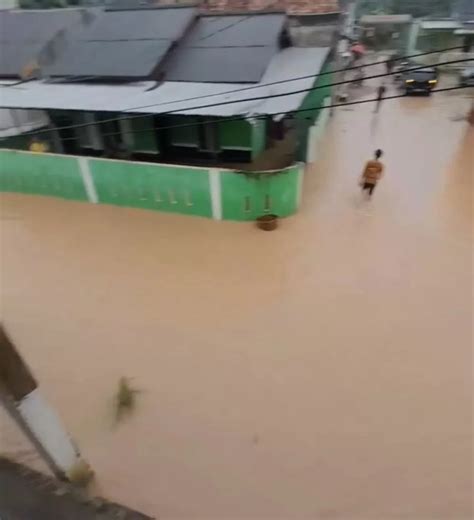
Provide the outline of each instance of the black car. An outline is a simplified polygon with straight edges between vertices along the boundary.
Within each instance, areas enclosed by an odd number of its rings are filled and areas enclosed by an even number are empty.
[[[426,68],[405,72],[402,79],[402,85],[407,95],[418,93],[424,93],[429,95],[436,86],[438,82],[437,72],[435,68],[428,67]]]

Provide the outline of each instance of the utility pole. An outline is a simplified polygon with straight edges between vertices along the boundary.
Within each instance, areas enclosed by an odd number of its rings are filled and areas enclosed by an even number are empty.
[[[38,383],[0,323],[0,402],[5,408],[7,412],[29,439],[39,454],[57,478],[74,482],[79,481],[83,483],[89,481],[93,474],[90,468],[80,455],[79,451],[65,430],[57,413],[41,394]]]

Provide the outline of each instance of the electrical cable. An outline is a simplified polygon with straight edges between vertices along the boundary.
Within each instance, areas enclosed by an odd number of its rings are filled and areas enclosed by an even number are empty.
[[[159,113],[162,116],[178,113],[182,113],[183,111],[198,110],[219,106],[256,101],[261,101],[303,93],[310,92],[324,88],[328,88],[347,84],[356,83],[361,81],[355,77],[354,79],[346,80],[325,85],[321,85],[300,90],[262,96],[257,97],[226,101],[191,107],[185,107]],[[93,125],[98,125],[123,120],[128,120],[146,117],[149,114],[138,114],[129,117],[106,119],[101,121],[76,124],[59,127],[52,129],[45,129],[21,134],[25,136],[37,135],[54,131],[67,130],[82,128]],[[364,80],[375,79],[393,75],[398,73],[395,71],[365,77]],[[474,60],[467,58],[456,60],[451,60],[444,62],[439,62],[439,65],[444,65],[465,62]],[[410,72],[425,69],[427,65],[421,65],[406,70],[403,72]],[[185,126],[192,126],[196,123],[190,123]],[[261,114],[266,116],[271,114]]]
[[[322,76],[357,70],[363,68],[368,67],[406,60],[437,53],[448,52],[454,50],[458,50],[464,48],[461,46],[457,46],[448,48],[424,52],[370,63],[358,65],[346,68],[327,71],[316,74],[307,75],[281,80],[234,89],[217,93],[190,97],[178,100],[169,101],[129,108],[125,109],[123,112],[128,112],[156,106],[179,103],[193,100],[226,95],[244,91],[293,82],[307,79],[318,78]]]
[[[334,104],[303,109],[298,109],[290,111],[278,112],[264,115],[267,117],[274,117],[280,115],[293,115],[299,113],[310,112],[316,110],[320,111],[321,110],[365,104],[379,101],[379,98],[370,98],[370,99],[345,102]],[[196,122],[175,125],[152,127],[152,128],[159,131],[185,127],[191,127],[208,124],[216,120],[205,120]],[[150,128],[142,130],[137,130],[122,132],[116,132],[102,135],[102,137],[109,137],[126,134],[136,134],[150,131]],[[432,90],[431,93],[439,93],[471,88],[468,86],[456,86]],[[236,117],[224,118],[220,118],[218,122],[226,122],[244,120],[248,118],[244,116],[234,116]],[[407,97],[406,93],[395,95],[382,97],[380,101],[397,99]],[[77,140],[76,136],[71,137],[62,138],[62,141]]]
[[[386,60],[374,62],[367,64],[363,64],[343,69],[338,69],[331,71],[327,71],[316,74],[301,76],[262,84],[254,85],[213,94],[209,94],[170,101],[138,106],[127,108],[120,112],[125,113],[152,107],[170,104],[175,104],[198,99],[221,96],[234,93],[265,87],[297,81],[305,79],[316,78],[327,75],[356,70],[367,67],[400,61],[405,61],[416,57],[462,49],[463,45],[454,47],[428,51],[411,55],[407,55]],[[146,117],[150,114],[139,114],[128,117],[119,117],[111,118],[93,123],[87,123],[82,125],[85,126],[95,124],[100,124],[127,119],[131,119],[143,117]],[[182,108],[176,111],[190,110],[202,107],[191,107],[189,108]],[[79,125],[70,125],[67,127],[60,127],[63,129],[77,127]],[[3,87],[11,87],[15,85],[0,85]],[[315,89],[321,87],[312,87]],[[242,100],[234,101],[241,102]],[[423,68],[427,67],[426,64]]]

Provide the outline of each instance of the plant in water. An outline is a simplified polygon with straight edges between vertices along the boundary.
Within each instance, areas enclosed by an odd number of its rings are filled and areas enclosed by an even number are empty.
[[[141,390],[136,389],[131,386],[129,378],[121,377],[119,380],[117,392],[115,398],[115,410],[116,420],[119,421],[123,417],[125,413],[130,413],[135,408],[136,404],[136,396]]]

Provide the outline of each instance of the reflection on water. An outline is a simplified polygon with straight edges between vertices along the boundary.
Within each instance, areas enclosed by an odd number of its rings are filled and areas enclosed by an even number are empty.
[[[263,233],[251,226],[16,195],[4,195],[1,214],[19,217],[2,221],[2,318],[96,472],[103,494],[161,518],[387,518],[469,518],[471,510],[471,207],[471,177],[467,173],[474,140],[464,124],[450,119],[458,99],[432,97],[432,104],[405,120],[406,99],[385,104],[371,136],[371,107],[363,105],[352,111],[338,111],[330,124],[322,157],[306,178],[304,210],[273,233]],[[386,174],[370,203],[359,204],[357,181],[363,161],[379,146],[385,150]],[[133,415],[116,427],[111,422],[110,403],[120,377],[129,376],[140,391]],[[23,457],[11,436],[3,435],[2,449]]]

